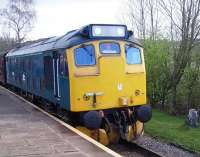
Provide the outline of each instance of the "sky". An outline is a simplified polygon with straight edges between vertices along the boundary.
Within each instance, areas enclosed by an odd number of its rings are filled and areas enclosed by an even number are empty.
[[[35,0],[35,6],[37,18],[35,25],[33,29],[28,36],[29,39],[36,39],[45,37],[56,36],[62,35],[71,30],[73,30],[85,25],[93,23],[104,23],[119,24],[123,22],[120,19],[120,15],[123,10],[123,5],[125,0]],[[0,0],[0,8],[6,5],[7,0]]]

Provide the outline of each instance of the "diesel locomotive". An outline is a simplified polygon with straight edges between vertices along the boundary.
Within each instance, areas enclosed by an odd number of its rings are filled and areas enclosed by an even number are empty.
[[[117,142],[121,138],[128,141],[134,140],[144,133],[144,123],[151,119],[151,106],[147,104],[146,91],[146,75],[143,48],[134,38],[132,32],[127,29],[127,26],[123,25],[99,24],[90,24],[79,29],[71,31],[64,35],[59,37],[54,37],[42,39],[36,42],[20,47],[15,48],[4,55],[0,56],[0,79],[2,83],[21,91],[32,98],[40,100],[62,110],[74,120],[76,120],[75,127],[93,138],[106,145],[113,142]]]

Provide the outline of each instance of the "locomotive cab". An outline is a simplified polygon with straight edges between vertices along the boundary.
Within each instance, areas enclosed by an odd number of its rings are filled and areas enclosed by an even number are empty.
[[[70,110],[76,112],[83,111],[116,108],[134,106],[146,104],[146,77],[143,52],[143,49],[137,45],[132,44],[121,40],[117,41],[109,40],[98,40],[91,42],[85,43],[69,49],[67,54],[69,67],[70,83],[71,104],[73,104]]]

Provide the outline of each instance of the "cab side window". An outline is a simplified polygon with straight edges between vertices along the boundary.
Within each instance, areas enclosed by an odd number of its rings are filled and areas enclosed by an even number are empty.
[[[91,66],[96,64],[95,54],[95,50],[93,45],[85,45],[87,46],[83,46],[79,48],[76,48],[74,51],[74,56],[75,64],[78,66]]]

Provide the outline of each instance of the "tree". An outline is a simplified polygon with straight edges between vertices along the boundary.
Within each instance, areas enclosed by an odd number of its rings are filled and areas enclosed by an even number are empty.
[[[168,81],[170,77],[170,60],[169,49],[170,45],[169,41],[165,40],[157,40],[155,41],[150,39],[148,40],[146,39],[144,44],[146,65],[147,77],[148,93],[150,100],[151,104],[154,105],[158,104],[160,105],[159,107],[160,109],[164,109],[164,105],[166,101],[167,95],[169,90],[168,87],[169,82]]]
[[[158,0],[128,0],[127,6],[128,14],[125,18],[124,16],[123,22],[124,22],[132,28],[137,34],[138,38],[142,39],[144,41],[145,39],[150,37],[150,38],[154,40],[157,38],[159,30],[158,27],[159,29],[159,15]]]
[[[146,6],[145,4],[146,0],[139,0],[141,1],[133,0],[128,0],[127,8],[128,12],[128,14],[127,16],[123,18],[123,22],[127,23],[131,28],[132,29],[136,32],[137,30],[137,36],[141,39],[145,39],[146,35],[146,20],[145,16],[146,12]]]
[[[200,0],[170,0],[166,1],[164,0],[160,0],[160,4],[163,9],[163,11],[168,18],[169,18],[171,25],[171,35],[176,35],[176,38],[173,38],[174,41],[171,41],[176,45],[174,48],[173,53],[173,57],[171,77],[171,84],[169,85],[171,89],[173,94],[172,96],[173,100],[172,104],[174,109],[176,108],[177,88],[179,84],[184,73],[184,71],[187,66],[187,65],[191,63],[192,51],[192,50],[196,45],[198,36],[199,38],[200,32]],[[173,4],[173,8],[171,5],[168,4]]]
[[[150,32],[149,30],[150,34],[150,38],[153,40],[155,40],[157,38],[158,34],[157,35],[158,31],[158,19],[159,13],[158,0],[148,0],[147,3],[147,5],[149,13],[148,13],[150,16]]]
[[[193,58],[194,61],[189,65],[186,68],[184,75],[185,84],[187,93],[186,99],[187,105],[187,110],[189,110],[192,105],[192,97],[194,93],[195,88],[200,80],[200,55],[198,54],[199,55],[195,55]]]
[[[14,33],[14,36],[17,42],[20,43],[25,40],[26,37],[28,32],[33,28],[33,25],[36,17],[33,0],[9,0],[9,1],[6,8],[2,9],[1,12],[0,16],[3,18],[3,22],[8,29],[9,30],[11,30],[11,34]]]
[[[5,34],[5,32],[1,38],[0,36],[0,54],[3,53],[7,52],[12,49],[12,48],[16,46],[15,44],[16,44],[15,40],[12,38],[10,38],[9,34]]]

